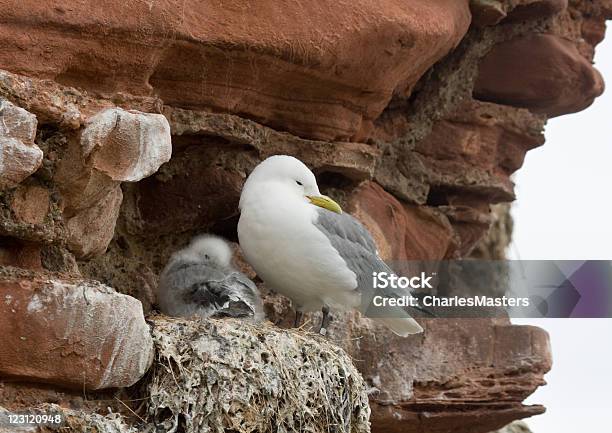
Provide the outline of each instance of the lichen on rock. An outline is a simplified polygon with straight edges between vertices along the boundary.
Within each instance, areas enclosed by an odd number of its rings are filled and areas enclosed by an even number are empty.
[[[283,330],[268,324],[253,325],[233,320],[210,320],[196,321],[172,319],[157,316],[152,318],[153,337],[157,351],[147,388],[149,396],[148,414],[162,431],[174,431],[179,425],[184,433],[233,431],[238,432],[345,432],[362,433],[370,431],[369,420],[370,412],[365,382],[344,351],[327,340],[309,335],[299,330]]]

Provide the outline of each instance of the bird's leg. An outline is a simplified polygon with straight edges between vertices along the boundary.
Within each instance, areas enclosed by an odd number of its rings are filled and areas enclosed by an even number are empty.
[[[327,333],[327,328],[331,319],[331,317],[329,313],[329,307],[327,306],[323,306],[322,310],[323,316],[322,314],[321,325],[319,329],[319,334],[325,336]]]
[[[303,318],[303,312],[299,310],[296,310],[296,312],[294,326],[296,328],[300,326]]]

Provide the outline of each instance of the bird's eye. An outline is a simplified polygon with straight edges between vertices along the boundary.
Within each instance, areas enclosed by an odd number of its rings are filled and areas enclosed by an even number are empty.
[[[296,180],[296,182],[299,186],[303,186],[302,182]]]

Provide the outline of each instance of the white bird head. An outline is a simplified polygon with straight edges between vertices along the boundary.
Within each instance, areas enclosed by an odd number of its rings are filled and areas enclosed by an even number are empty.
[[[337,213],[342,213],[341,207],[332,199],[320,193],[315,176],[307,166],[295,157],[284,155],[276,155],[268,158],[260,163],[249,176],[243,188],[240,200],[240,208],[242,209],[251,201],[256,201],[261,195],[272,194],[282,191],[281,197],[292,198],[324,208]]]
[[[232,251],[228,243],[222,238],[212,235],[202,235],[194,238],[186,248],[179,252],[182,254],[198,261],[207,262],[215,264],[223,267],[227,267],[231,265],[232,255]]]

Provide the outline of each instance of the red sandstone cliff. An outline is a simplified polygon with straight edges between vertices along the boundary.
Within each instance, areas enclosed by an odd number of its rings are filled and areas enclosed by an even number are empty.
[[[93,411],[111,405],[132,423],[143,423],[113,397],[143,396],[143,390],[107,391],[132,385],[159,362],[159,334],[153,339],[143,315],[152,311],[157,276],[170,254],[196,232],[213,231],[235,240],[238,196],[247,173],[263,158],[278,153],[294,154],[315,170],[323,189],[369,226],[385,258],[438,260],[476,255],[499,258],[508,238],[502,212],[491,213],[491,206],[514,200],[511,174],[521,167],[525,152],[544,143],[543,128],[547,118],[585,109],[604,89],[602,77],[592,65],[594,49],[604,36],[606,17],[612,17],[611,0],[399,0],[305,1],[180,0],[119,2],[0,0],[0,330],[0,405],[12,410],[44,403],[58,403],[97,423]],[[548,337],[542,329],[510,325],[508,320],[430,320],[423,335],[397,339],[353,313],[336,319],[330,338],[346,350],[370,391],[371,427],[374,431],[435,432],[486,432],[543,411],[541,406],[524,406],[521,402],[539,386],[551,365]],[[267,298],[268,318],[281,325],[287,324],[288,303],[272,295]],[[483,244],[492,224],[497,228]],[[142,405],[130,405],[145,416]]]

